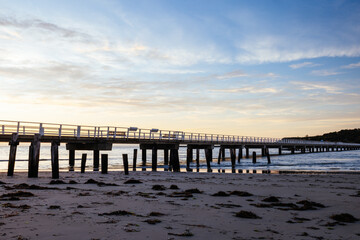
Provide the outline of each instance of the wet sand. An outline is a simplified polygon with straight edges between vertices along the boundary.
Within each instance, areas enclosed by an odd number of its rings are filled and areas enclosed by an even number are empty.
[[[5,173],[0,173],[0,217],[0,239],[187,239],[360,239],[360,233],[360,208],[360,174],[238,174],[147,172],[132,172],[126,177],[123,172],[110,172],[104,175],[99,172],[89,172],[82,174],[78,172],[61,172],[59,181],[52,181],[50,173],[40,171],[38,179],[28,179],[26,173],[15,173],[15,177],[7,177]]]

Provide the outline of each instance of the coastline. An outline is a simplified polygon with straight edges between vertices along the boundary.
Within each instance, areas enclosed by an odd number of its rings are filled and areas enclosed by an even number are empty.
[[[1,189],[1,212],[0,228],[2,233],[0,239],[145,239],[205,239],[339,239],[355,239],[360,236],[359,221],[351,223],[332,220],[331,216],[347,212],[356,218],[360,218],[360,190],[358,184],[360,178],[359,174],[236,174],[149,172],[131,172],[126,176],[122,171],[110,171],[108,175],[92,171],[82,174],[78,172],[61,172],[60,179],[65,184],[51,184],[51,173],[40,171],[39,178],[29,179],[26,173],[17,173],[12,177],[7,177],[5,173],[0,173]],[[29,192],[35,196],[19,197],[20,201],[4,197],[4,194],[20,192]],[[253,218],[244,218],[235,216],[242,211],[254,213]],[[130,179],[142,181],[142,183],[124,184]],[[172,189],[171,185],[176,185],[179,189]],[[77,184],[68,184],[74,180]],[[90,180],[91,184],[84,184]],[[267,201],[271,197],[276,197]]]

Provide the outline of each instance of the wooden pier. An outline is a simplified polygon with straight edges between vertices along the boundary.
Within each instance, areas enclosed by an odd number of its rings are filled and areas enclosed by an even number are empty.
[[[138,144],[142,153],[142,166],[146,165],[147,150],[152,151],[152,170],[156,172],[158,160],[157,156],[158,150],[164,151],[164,165],[168,165],[170,171],[180,172],[179,154],[179,147],[187,147],[186,170],[191,171],[190,164],[193,160],[193,150],[196,150],[196,166],[199,167],[199,154],[201,150],[205,151],[206,164],[208,172],[212,172],[211,165],[213,159],[213,148],[219,148],[218,163],[225,160],[225,152],[229,150],[232,169],[236,167],[236,160],[239,164],[242,158],[251,158],[254,164],[257,160],[256,153],[249,150],[261,149],[261,156],[268,158],[266,163],[271,164],[269,149],[273,148],[277,149],[280,156],[284,151],[288,151],[292,154],[299,153],[308,153],[336,151],[359,150],[360,144],[336,142],[308,141],[304,140],[225,135],[183,132],[154,129],[140,129],[136,127],[84,126],[27,122],[4,121],[0,120],[0,142],[9,142],[10,150],[8,166],[8,176],[13,176],[17,147],[20,142],[29,142],[29,158],[28,177],[38,177],[39,159],[41,143],[51,143],[51,162],[53,178],[59,178],[59,158],[58,147],[62,144],[66,144],[66,148],[69,152],[69,170],[73,172],[75,163],[75,151],[82,150],[88,150],[93,151],[93,171],[99,171],[101,158],[101,173],[107,173],[108,158],[107,154],[99,154],[105,151],[111,151],[113,144]],[[82,172],[85,171],[86,154],[82,156]],[[132,162],[136,165],[137,157],[137,151]],[[129,160],[124,156],[127,166]],[[242,154],[245,149],[245,156]],[[128,167],[125,167],[126,172]]]

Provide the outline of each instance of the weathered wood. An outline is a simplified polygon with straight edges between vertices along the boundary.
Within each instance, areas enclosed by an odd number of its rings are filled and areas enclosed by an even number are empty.
[[[146,166],[146,152],[147,150],[146,149],[142,149],[142,166]]]
[[[170,165],[173,171],[176,172],[180,172],[180,167],[178,151],[177,149],[171,149],[170,152]]]
[[[219,149],[218,158],[218,164],[222,163],[221,162],[222,150],[221,146]]]
[[[86,165],[87,154],[85,153],[82,154],[81,165],[81,173],[85,173],[85,169]]]
[[[75,159],[75,150],[69,150],[69,171],[74,171]]]
[[[255,165],[256,161],[256,153],[257,152],[253,151],[253,155],[251,156],[253,156],[252,161]]]
[[[60,142],[56,141],[52,141],[51,146],[51,157],[52,175],[52,179],[58,179],[59,177],[59,153],[58,148],[60,144]]]
[[[10,147],[9,157],[8,168],[7,176],[13,176],[15,164],[16,156],[17,147],[19,143],[17,140],[18,136],[18,134],[13,132],[11,140],[9,143]]]
[[[238,162],[239,164],[242,157],[243,153],[242,152],[242,148],[243,147],[239,148],[238,153]]]
[[[108,154],[101,154],[101,173],[103,174],[107,174],[108,172]]]
[[[164,165],[167,166],[169,165],[169,149],[164,149]]]
[[[280,146],[278,150],[279,150],[279,155],[282,155],[282,147]]]
[[[266,149],[267,163],[270,164],[271,164],[270,153],[269,152],[269,148],[266,148]]]
[[[266,150],[265,146],[261,148],[261,155],[262,157],[266,156]]]
[[[246,157],[247,159],[250,158],[249,152],[249,148],[247,147],[245,147],[246,153]]]
[[[192,162],[193,154],[193,149],[188,147],[187,150],[186,166],[187,171],[188,171],[192,170],[190,168],[190,163]]]
[[[199,168],[200,164],[199,165],[200,155],[200,149],[198,148],[196,148],[196,167]]]
[[[223,147],[221,148],[222,154],[222,161],[225,161],[225,147]]]
[[[235,148],[231,148],[230,150],[231,160],[232,168],[235,168],[236,159],[236,155]]]
[[[128,175],[129,174],[128,163],[128,155],[127,154],[123,154],[123,162],[125,175]]]
[[[132,167],[133,165],[133,171],[135,172],[136,171],[137,159],[137,149],[134,149],[133,154],[133,162]]]
[[[174,144],[170,143],[166,144],[160,143],[143,143],[145,144],[140,144],[140,148],[141,150],[146,149],[151,149],[149,150],[153,149],[154,145],[156,145],[156,148],[161,150],[166,149],[179,149],[179,144]]]
[[[211,166],[210,162],[211,164],[212,158],[212,149],[205,149],[205,153],[207,166],[207,170],[208,172],[212,172]]]
[[[93,171],[99,171],[100,157],[100,151],[98,150],[94,150],[93,153]]]
[[[157,171],[157,147],[155,144],[152,149],[152,171]]]
[[[90,143],[67,143],[66,145],[66,149],[69,150],[90,150],[88,151],[94,150],[101,151],[99,150],[111,151],[112,149],[112,143],[106,142],[92,142],[94,143],[88,142]]]
[[[40,153],[40,140],[41,136],[39,134],[35,134],[34,137],[34,139],[31,144],[29,148],[29,158],[28,173],[28,177],[31,178],[37,178],[38,176],[39,161]]]

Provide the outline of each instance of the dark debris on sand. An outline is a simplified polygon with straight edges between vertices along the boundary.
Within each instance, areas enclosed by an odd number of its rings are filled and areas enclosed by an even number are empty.
[[[137,214],[134,214],[134,213],[123,210],[118,210],[116,211],[115,211],[107,213],[97,214],[100,216],[128,216],[132,215],[133,216]]]
[[[253,213],[249,211],[239,211],[241,212],[237,212],[235,215],[235,216],[240,218],[255,219],[260,219],[262,218]]]
[[[271,197],[268,197],[262,200],[264,202],[280,202],[279,198],[273,196],[269,196]]]
[[[101,187],[104,186],[118,186],[117,184],[109,183],[100,182],[93,179],[91,179],[87,180],[84,184],[96,184]]]
[[[6,203],[1,205],[3,206],[1,207],[8,208],[14,208],[19,209],[26,210],[31,208],[31,206],[24,204],[26,205],[21,205],[17,206],[12,204],[13,203]]]
[[[153,185],[152,188],[152,190],[161,191],[167,190],[165,189],[167,188],[163,185]]]
[[[173,190],[177,190],[180,188],[176,185],[172,185],[168,188]]]
[[[154,225],[158,223],[161,223],[162,221],[158,219],[146,219],[148,220],[144,220],[143,222],[147,222],[149,224]]]
[[[0,196],[0,200],[14,201],[19,200],[20,200],[20,197],[31,197],[36,196],[30,192],[20,191],[16,191],[18,192],[4,194]]]
[[[211,196],[222,197],[227,197],[231,195],[223,191],[220,191],[216,193],[211,195]]]
[[[195,235],[188,230],[184,230],[186,231],[183,233],[178,234],[176,233],[168,233],[168,235],[177,236],[186,237],[190,237]]]
[[[18,184],[11,187],[8,186],[4,187],[8,190],[21,189],[40,190],[58,190],[58,188],[52,188],[44,187],[36,185],[29,185],[25,183],[20,183],[22,184]]]
[[[346,213],[343,213],[339,214],[335,214],[329,217],[332,219],[336,221],[341,222],[352,223],[357,221],[360,220],[356,218],[350,214]]]
[[[124,184],[138,184],[142,183],[140,180],[132,179],[125,181]]]

